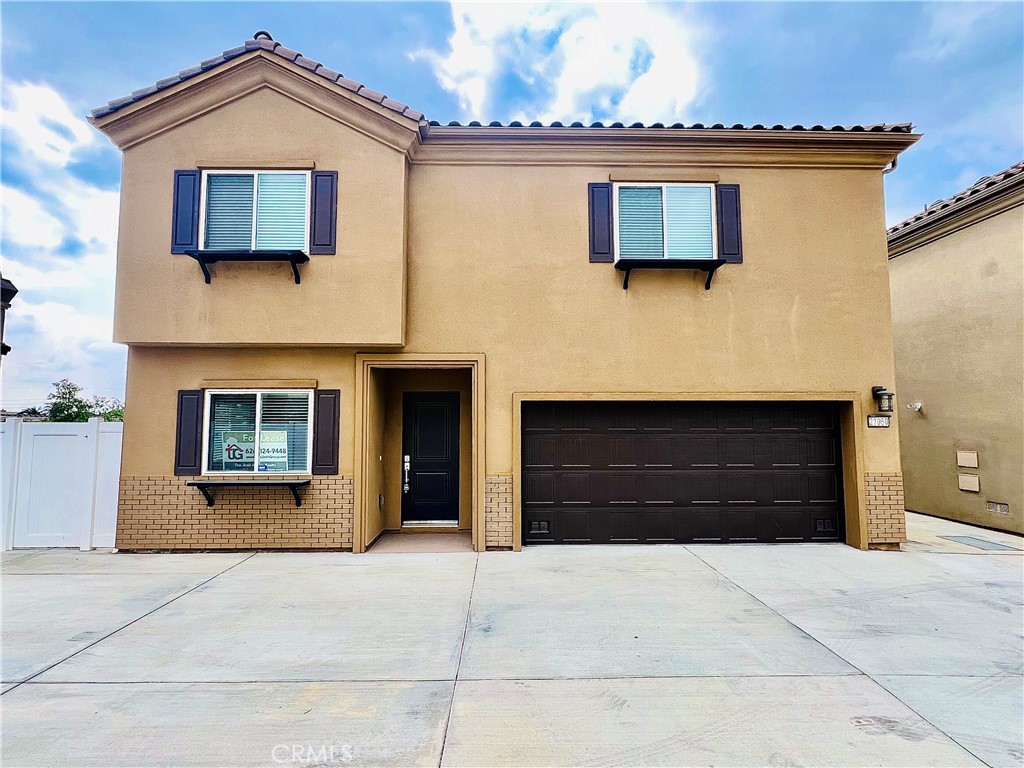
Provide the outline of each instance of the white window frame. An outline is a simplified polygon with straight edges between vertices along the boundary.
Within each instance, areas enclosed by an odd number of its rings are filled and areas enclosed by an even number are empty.
[[[310,389],[209,389],[204,391],[204,405],[202,443],[202,474],[213,476],[265,476],[298,474],[303,475],[311,474],[314,417],[313,410],[313,399],[314,391]],[[259,472],[259,445],[262,422],[262,398],[263,394],[306,394],[308,399],[307,410],[308,417],[307,430],[306,465],[302,470],[268,471]],[[241,395],[255,394],[257,398],[255,429],[256,458],[253,471],[229,470],[209,470],[210,448],[210,436],[211,400],[213,395]]]
[[[301,250],[308,255],[309,251],[310,227],[310,207],[312,203],[311,172],[298,169],[291,170],[273,169],[214,169],[216,170],[201,170],[201,184],[199,226],[199,242],[201,250],[206,250],[205,241],[205,230],[207,215],[207,190],[209,177],[215,175],[253,175],[253,217],[250,244],[250,250],[256,251],[256,238],[259,186],[257,176],[263,174],[303,174],[306,178],[306,208],[303,220],[304,244]]]
[[[621,188],[660,188],[662,192],[662,206],[663,226],[662,255],[658,258],[668,261],[680,261],[667,256],[667,229],[668,219],[666,207],[667,203],[667,188],[674,187],[702,187],[710,190],[711,200],[712,254],[711,259],[694,259],[702,261],[710,261],[718,259],[717,185],[713,183],[653,183],[631,182],[615,182],[613,188],[614,262],[620,261],[620,240],[621,232],[619,224],[619,192]],[[626,258],[625,261],[642,261],[643,259]]]

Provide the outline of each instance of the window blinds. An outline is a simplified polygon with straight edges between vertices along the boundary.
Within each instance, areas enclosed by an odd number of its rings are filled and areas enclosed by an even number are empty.
[[[714,259],[712,205],[712,188],[707,186],[667,186],[665,190],[665,207],[667,218],[666,258],[702,259]]]
[[[307,176],[303,174],[258,174],[256,249],[302,249],[306,248],[307,188]]]
[[[650,259],[663,257],[663,218],[662,191],[660,187],[623,187],[619,189],[618,204],[619,258],[631,258]]]
[[[242,394],[218,394],[210,395],[208,467],[209,471],[237,471],[250,472],[254,470],[255,448],[254,443],[257,407],[257,397],[256,393]]]
[[[309,421],[309,396],[306,392],[268,393],[261,395],[261,426],[260,463],[270,471],[308,472]]]
[[[252,174],[213,174],[208,177],[206,207],[205,242],[204,247],[208,249],[230,249],[249,250],[252,246],[253,206],[254,178]]]

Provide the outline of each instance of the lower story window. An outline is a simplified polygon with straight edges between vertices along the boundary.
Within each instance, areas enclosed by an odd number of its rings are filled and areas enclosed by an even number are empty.
[[[312,390],[272,390],[266,391],[244,390],[207,390],[206,397],[205,459],[204,466],[206,473],[244,474],[249,473],[282,473],[305,474],[310,472],[312,428]]]

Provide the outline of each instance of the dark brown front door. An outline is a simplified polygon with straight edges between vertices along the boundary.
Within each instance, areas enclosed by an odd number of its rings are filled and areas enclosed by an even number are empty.
[[[834,403],[795,402],[529,402],[522,404],[522,527],[524,543],[649,543],[839,541],[844,535],[838,408]]]
[[[405,392],[403,396],[403,465],[402,524],[418,523],[457,524],[459,516],[459,416],[460,396],[458,392]]]

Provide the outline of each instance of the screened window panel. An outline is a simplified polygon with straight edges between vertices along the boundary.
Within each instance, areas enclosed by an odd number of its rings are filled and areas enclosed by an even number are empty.
[[[712,188],[704,186],[667,186],[665,190],[665,209],[667,216],[666,254],[668,258],[693,259],[714,259],[712,200]]]
[[[257,216],[256,227],[256,248],[268,250],[293,250],[306,248],[306,223],[308,212],[307,191],[309,178],[304,174],[258,174]]]
[[[225,249],[248,250],[252,247],[253,210],[254,194],[254,178],[252,174],[210,174],[207,179],[205,237],[204,249]]]
[[[618,191],[618,241],[620,258],[659,259],[664,257],[663,240],[663,220],[662,189],[658,187],[621,187]]]
[[[308,460],[309,436],[309,394],[304,392],[287,392],[271,393],[262,394],[261,419],[261,430],[259,472],[309,472]]]
[[[210,406],[208,444],[208,471],[251,472],[255,469],[256,448],[255,441],[257,398],[256,393],[210,394]]]

